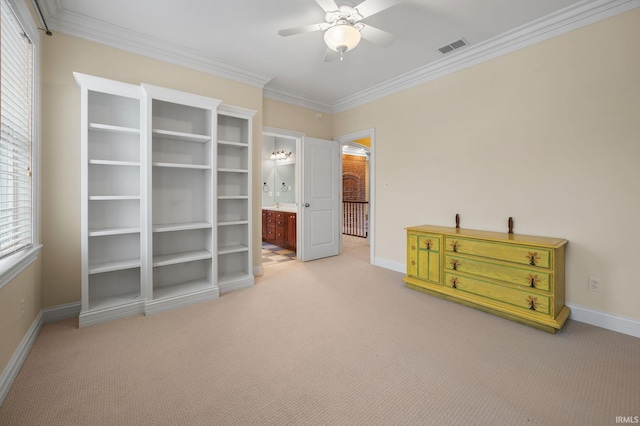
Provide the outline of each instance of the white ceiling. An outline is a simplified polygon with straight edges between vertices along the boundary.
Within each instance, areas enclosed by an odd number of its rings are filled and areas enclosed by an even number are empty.
[[[405,0],[362,21],[393,34],[396,42],[386,49],[364,40],[352,51],[346,53],[343,61],[323,62],[325,47],[322,31],[282,37],[277,34],[280,29],[324,22],[324,10],[312,0],[38,0],[48,25],[55,32],[63,32],[209,72],[265,88],[265,96],[288,101],[328,112],[334,112],[360,100],[383,94],[440,74],[443,68],[454,70],[464,65],[520,47],[591,22],[596,14],[607,16],[638,6],[638,0],[616,1],[590,0]],[[470,45],[443,56],[437,49],[463,37]],[[358,5],[363,0],[337,0],[338,4]]]

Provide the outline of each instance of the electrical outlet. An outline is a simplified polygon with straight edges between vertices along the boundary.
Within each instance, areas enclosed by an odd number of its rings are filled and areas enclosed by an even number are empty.
[[[601,281],[600,278],[590,277],[589,276],[588,286],[588,290],[594,292],[600,292],[601,285]]]
[[[20,303],[20,318],[21,320],[24,319],[25,315],[26,305],[25,306],[25,301],[23,298]]]

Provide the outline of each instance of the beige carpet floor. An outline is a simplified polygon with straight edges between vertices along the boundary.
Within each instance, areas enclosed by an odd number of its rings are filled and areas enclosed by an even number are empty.
[[[0,425],[512,425],[615,425],[617,416],[640,416],[640,339],[570,320],[562,331],[554,335],[405,288],[399,273],[368,265],[368,246],[346,242],[344,255],[306,263],[295,261],[267,268],[255,287],[227,294],[217,300],[148,317],[138,316],[80,329],[74,319],[45,325],[0,410]]]

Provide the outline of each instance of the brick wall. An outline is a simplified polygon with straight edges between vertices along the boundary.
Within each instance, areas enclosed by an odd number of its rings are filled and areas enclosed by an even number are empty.
[[[342,159],[343,173],[343,201],[366,201],[366,157],[361,156],[343,155]]]

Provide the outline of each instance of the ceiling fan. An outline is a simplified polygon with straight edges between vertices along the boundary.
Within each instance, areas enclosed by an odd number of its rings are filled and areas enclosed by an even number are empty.
[[[325,22],[281,30],[277,33],[282,36],[287,36],[316,31],[325,31],[324,40],[328,47],[323,60],[328,61],[338,59],[342,60],[344,53],[356,47],[362,38],[386,48],[394,42],[394,35],[361,22],[361,21],[398,3],[402,0],[366,0],[355,6],[340,0],[342,6],[338,6],[334,0],[315,0],[326,13]]]

